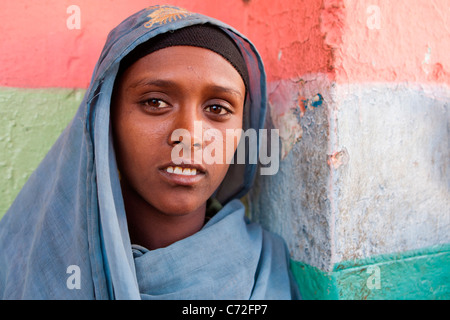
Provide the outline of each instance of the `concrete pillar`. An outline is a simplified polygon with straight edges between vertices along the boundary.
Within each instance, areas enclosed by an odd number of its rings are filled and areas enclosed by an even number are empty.
[[[304,299],[450,299],[450,108],[450,61],[449,10],[447,1],[404,0],[398,1],[322,0],[306,21],[299,18],[298,23],[308,29],[307,21],[315,21],[321,33],[321,39],[308,38],[309,42],[320,41],[328,58],[328,72],[300,72],[295,76],[270,81],[270,116],[268,125],[280,129],[282,150],[279,174],[272,176],[258,176],[257,185],[250,198],[252,217],[287,240],[292,256],[292,267]],[[304,59],[300,50],[296,60]],[[293,44],[303,40],[291,38]]]

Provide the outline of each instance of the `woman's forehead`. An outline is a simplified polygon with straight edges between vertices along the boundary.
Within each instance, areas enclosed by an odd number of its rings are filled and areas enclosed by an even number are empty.
[[[131,52],[124,57],[120,63],[119,75],[122,73],[137,61],[150,54],[166,48],[182,46],[185,47],[196,47],[210,50],[224,58],[241,76],[245,86],[248,90],[249,78],[247,65],[238,46],[233,38],[231,38],[228,34],[218,27],[210,24],[197,24],[175,30],[176,31],[162,33],[140,44]]]
[[[218,54],[210,50],[202,48],[189,46],[174,46],[159,50],[149,54],[135,62],[125,72],[122,80],[127,88],[136,88],[150,85],[159,86],[166,86],[174,85],[178,82],[189,81],[199,82],[203,81],[211,85],[222,86],[234,91],[240,95],[245,95],[245,85],[240,75],[237,71],[228,61]]]

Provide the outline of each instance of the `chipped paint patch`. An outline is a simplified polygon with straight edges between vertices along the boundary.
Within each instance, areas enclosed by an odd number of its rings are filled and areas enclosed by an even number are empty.
[[[277,81],[269,83],[269,102],[270,114],[274,127],[280,130],[281,146],[281,158],[285,159],[296,143],[302,138],[303,132],[308,127],[308,123],[302,123],[302,119],[306,112],[314,112],[315,108],[322,107],[326,101],[330,100],[330,81],[326,74],[310,74],[297,79],[292,79]]]
[[[348,164],[349,160],[349,155],[347,149],[344,147],[342,150],[334,152],[334,153],[329,156],[328,164],[334,168],[335,169],[337,169],[344,165]]]
[[[285,159],[295,144],[302,138],[303,132],[302,128],[298,120],[297,121],[296,109],[291,109],[287,112],[279,116],[272,117],[272,118],[276,124],[276,126],[279,130],[281,141],[281,158]]]

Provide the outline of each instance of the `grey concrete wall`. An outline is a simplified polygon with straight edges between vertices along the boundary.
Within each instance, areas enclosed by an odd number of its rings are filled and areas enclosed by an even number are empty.
[[[295,259],[329,272],[339,261],[364,258],[379,254],[401,252],[450,242],[450,94],[446,85],[384,84],[370,83],[364,84],[338,85],[326,81],[326,76],[311,76],[302,82],[296,81],[272,84],[270,99],[273,108],[276,103],[290,103],[290,107],[281,115],[276,114],[269,118],[268,125],[280,128],[282,145],[287,152],[281,156],[280,169],[276,176],[258,176],[255,190],[250,193],[253,217],[272,231],[281,234],[286,240]],[[320,92],[324,102],[316,107],[309,106],[302,112],[303,106],[301,102],[312,98]],[[302,129],[291,122],[295,118]],[[282,120],[283,116],[291,120]]]

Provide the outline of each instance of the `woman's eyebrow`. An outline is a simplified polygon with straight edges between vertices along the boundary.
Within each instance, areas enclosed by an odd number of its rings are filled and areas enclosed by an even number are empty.
[[[149,86],[162,87],[174,87],[177,85],[173,82],[168,80],[158,79],[153,79],[145,78],[140,80],[139,80],[129,86],[129,88],[133,88]]]
[[[153,79],[145,78],[132,83],[128,88],[133,88],[150,86],[164,88],[177,88],[177,83],[170,80],[158,79]],[[219,85],[214,84],[209,86],[208,85],[209,89],[217,93],[226,93],[238,96],[243,98],[243,94],[238,90],[230,87]]]
[[[240,91],[233,88],[216,85],[213,85],[209,88],[212,90],[219,93],[226,93],[236,95],[240,97],[243,97],[242,93]]]

